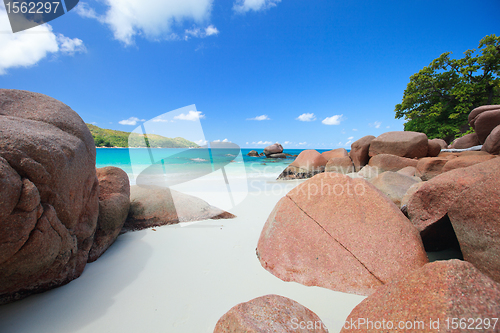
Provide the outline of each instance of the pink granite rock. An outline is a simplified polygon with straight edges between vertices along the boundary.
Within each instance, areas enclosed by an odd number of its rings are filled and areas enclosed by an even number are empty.
[[[482,148],[482,151],[484,151],[491,154],[498,155],[500,154],[500,125],[493,129],[486,139]]]
[[[370,144],[376,137],[369,135],[358,140],[351,144],[351,150],[349,153],[357,172],[358,171],[367,164],[370,158],[369,154],[369,150]]]
[[[422,133],[407,131],[396,131],[392,132],[387,132],[382,134],[372,141],[371,141],[369,149],[369,156],[373,157],[380,154],[389,154],[409,158],[417,158],[426,157],[428,152],[428,139],[426,134]]]
[[[481,144],[478,138],[477,133],[470,133],[472,134],[468,134],[456,139],[450,144],[449,148],[454,149],[464,149],[476,146]]]
[[[416,167],[419,160],[407,158],[389,154],[380,154],[371,158],[368,165],[375,168],[378,168],[380,173],[387,171],[397,171],[404,168],[409,166]]]

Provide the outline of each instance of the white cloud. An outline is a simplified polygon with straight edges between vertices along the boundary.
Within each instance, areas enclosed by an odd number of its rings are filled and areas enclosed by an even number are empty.
[[[348,146],[353,142],[350,140],[346,142],[345,145],[346,146]]]
[[[285,145],[290,144],[293,142],[287,141],[284,142]]]
[[[297,120],[307,122],[316,120],[314,113],[304,113],[295,119]]]
[[[358,131],[358,129],[352,129],[352,131]]]
[[[250,144],[248,143],[250,142],[246,142],[246,145]]]
[[[206,29],[205,27],[205,35],[208,36],[215,35],[219,34],[219,30],[214,26],[213,25],[209,25]]]
[[[266,115],[260,115],[262,116],[258,116],[254,118],[247,118],[247,120],[254,120],[258,121],[269,120],[271,119]]]
[[[56,55],[59,53],[71,55],[77,52],[85,52],[85,47],[79,38],[72,39],[60,34],[56,34],[52,32],[52,28],[49,24],[45,24],[34,27],[28,30],[15,33],[11,33],[11,28],[3,2],[0,4],[0,32],[0,50],[0,75],[6,74],[8,68],[25,67],[33,66],[50,54]]]
[[[98,15],[93,8],[92,8],[85,2],[80,1],[76,7],[74,8],[76,13],[80,16],[86,18],[100,19]]]
[[[196,120],[205,118],[205,115],[202,114],[201,111],[189,111],[189,113],[187,114],[182,113],[182,114],[175,116],[174,119],[192,121],[196,121]]]
[[[252,142],[252,144],[263,145],[269,145],[273,143],[270,141],[259,141],[257,142]]]
[[[215,140],[211,142],[221,142],[221,140],[219,139]]]
[[[351,140],[355,137],[352,136],[347,139],[350,140]]]
[[[343,114],[341,115],[333,115],[335,116],[325,118],[322,122],[323,124],[328,125],[339,125],[340,123],[343,119]]]
[[[118,123],[122,125],[136,125],[138,121],[143,122],[146,120],[144,119],[140,119],[136,117],[130,117],[130,118],[123,120],[119,121]]]
[[[207,144],[207,140],[201,139],[197,141],[194,141],[197,145],[202,146],[206,145]]]
[[[245,13],[249,11],[256,11],[265,10],[276,6],[281,0],[236,0],[233,6],[233,10],[238,13]]]
[[[222,142],[230,142],[226,137],[223,141],[222,139]]]
[[[389,127],[391,126],[386,126],[387,129],[391,128]]]
[[[298,143],[298,145],[304,145],[308,143],[306,142],[300,142],[302,143]]]
[[[370,127],[374,127],[378,129],[381,126],[382,122],[378,121],[373,122],[375,123],[370,123],[369,125]]]
[[[199,26],[205,23],[209,20],[212,8],[213,0],[149,0],[146,6],[144,1],[140,0],[105,0],[104,4],[108,7],[106,12],[102,15],[96,14],[96,12],[86,4],[76,10],[79,15],[83,17],[87,17],[96,19],[109,26],[114,35],[114,38],[122,42],[126,45],[133,45],[136,36],[143,36],[152,40],[180,40],[179,32],[175,30],[185,23],[193,23]],[[196,37],[204,37],[217,34],[219,32],[212,24],[202,31],[198,32]],[[190,32],[186,34],[183,39],[190,36]],[[191,32],[199,28],[195,28],[188,31]]]

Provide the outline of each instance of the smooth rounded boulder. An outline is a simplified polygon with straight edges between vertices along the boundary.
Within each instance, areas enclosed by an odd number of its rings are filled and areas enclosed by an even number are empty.
[[[259,153],[257,151],[253,150],[251,150],[247,155],[247,156],[254,157],[259,157]]]
[[[342,157],[335,157],[330,159],[327,163],[325,167],[325,172],[337,172],[342,174],[346,174],[355,172],[355,169],[352,161],[350,157],[349,156],[346,156]]]
[[[277,179],[304,179],[309,178],[319,173],[324,172],[327,161],[324,156],[315,150],[303,150],[297,157],[278,177]]]
[[[350,332],[468,332],[473,329],[484,332],[500,332],[496,318],[500,312],[500,285],[484,275],[470,263],[458,260],[449,260],[430,263],[410,273],[406,276],[379,289],[355,307],[346,320],[341,332],[345,333]]]
[[[481,144],[477,135],[477,133],[471,133],[463,136],[454,140],[450,145],[449,148],[452,149],[465,149],[477,146]]]
[[[96,231],[94,236],[94,240],[91,248],[89,254],[88,262],[93,262],[98,258],[114,243],[120,232],[128,215],[130,203],[130,184],[128,176],[122,169],[110,166],[108,167],[100,168],[96,170],[99,183],[99,213]]]
[[[296,187],[278,202],[264,226],[257,245],[257,254],[262,266],[283,281],[293,281],[309,286],[318,286],[339,291],[364,295],[371,294],[380,286],[425,264],[428,260],[418,232],[390,199],[368,182],[362,179],[355,179],[336,173],[324,173],[315,176]]]
[[[237,305],[232,308],[218,320],[213,333],[234,333],[238,332],[253,333],[276,332],[274,333],[312,332],[327,333],[328,331],[326,327],[318,316],[312,311],[295,301],[286,297],[275,295],[265,295]]]
[[[340,148],[336,149],[328,151],[321,153],[321,154],[327,161],[331,159],[332,158],[340,158],[349,156],[349,154],[345,148]]]
[[[267,146],[264,150],[264,156],[265,154],[267,158],[268,155],[274,154],[278,154],[283,152],[283,148],[281,144],[277,143],[276,143],[269,146]]]
[[[497,157],[495,155],[481,154],[461,154],[456,158],[452,159],[445,163],[440,172],[447,172],[455,169],[468,167],[480,163],[485,162],[492,159]]]
[[[420,183],[420,179],[413,177],[406,176],[402,174],[395,172],[387,171],[370,180],[372,184],[389,198],[397,207],[401,207],[401,201],[403,197],[407,192],[410,187],[416,183]]]
[[[496,110],[491,110],[480,113],[475,119],[475,130],[477,134],[479,142],[483,144],[488,136],[491,132],[496,126],[500,125],[500,109]]]
[[[95,167],[96,152],[93,138],[85,123],[70,107],[48,96],[26,91],[0,89],[0,178],[2,199],[0,209],[0,304],[6,303],[65,284],[80,276],[87,262],[98,218],[98,183]]]
[[[428,153],[428,139],[426,134],[417,132],[407,131],[396,131],[392,132],[387,132],[382,134],[370,142],[369,155],[371,157],[381,154],[389,154],[409,158],[419,158],[426,157]]]
[[[376,137],[369,135],[361,138],[351,144],[351,150],[349,153],[357,172],[358,171],[367,164],[370,158],[369,154],[369,150],[370,144]]]
[[[427,156],[430,157],[435,157],[439,155],[441,151],[442,147],[440,142],[436,141],[434,141],[435,139],[433,140],[428,140],[428,149]]]
[[[494,128],[491,132],[486,139],[482,148],[482,151],[484,151],[490,154],[499,155],[500,153],[500,125]]]
[[[123,231],[139,230],[152,227],[179,223],[184,222],[197,221],[209,219],[227,219],[234,218],[234,215],[211,205],[199,198],[173,190],[169,188],[150,186],[139,186],[135,185],[130,187],[130,207],[128,215],[123,228]]]
[[[485,105],[476,108],[471,111],[468,116],[468,122],[473,129],[475,129],[475,122],[477,118],[477,116],[486,111],[496,110],[500,110],[500,105]]]
[[[428,158],[423,158],[419,160],[416,167],[416,171],[415,175],[425,181],[429,180],[442,173],[442,170],[445,165],[450,160],[446,158],[436,157],[430,157]]]
[[[500,283],[500,176],[497,172],[493,172],[490,176],[485,177],[482,182],[473,184],[465,191],[460,194],[448,210],[448,215],[454,230],[462,252],[465,261],[471,262],[474,266],[494,280]]]

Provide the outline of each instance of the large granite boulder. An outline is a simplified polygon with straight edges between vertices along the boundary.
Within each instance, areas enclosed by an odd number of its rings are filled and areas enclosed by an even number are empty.
[[[488,136],[491,132],[496,126],[500,125],[500,108],[495,110],[491,110],[482,112],[475,118],[475,131],[477,134],[478,139],[481,144],[483,144]]]
[[[357,176],[366,180],[368,180],[378,176],[378,175],[383,172],[377,167],[373,167],[369,165],[365,165],[358,173],[357,171]]]
[[[99,215],[93,243],[89,253],[88,262],[93,262],[98,258],[114,243],[120,232],[128,215],[130,203],[130,185],[128,175],[120,168],[110,166],[102,168],[96,170],[99,183]]]
[[[398,156],[389,154],[380,154],[371,158],[368,165],[374,168],[378,168],[379,172],[380,173],[388,171],[397,171],[406,167],[410,166],[415,167],[417,166],[418,160]]]
[[[496,157],[495,155],[483,154],[465,154],[461,153],[457,158],[452,159],[445,163],[440,172],[447,172],[455,169],[468,167],[473,165],[487,161]],[[483,152],[476,152],[479,153],[485,153]]]
[[[440,147],[441,149],[445,149],[449,146],[448,145],[446,141],[442,139],[436,139],[438,138],[430,140],[432,142],[437,143]]]
[[[411,186],[415,184],[421,182],[419,178],[406,176],[396,172],[387,171],[370,180],[373,185],[383,193],[386,194],[397,207],[401,207],[401,201],[403,197]]]
[[[321,153],[321,154],[327,161],[331,159],[332,158],[340,158],[349,156],[349,154],[345,148],[338,148],[336,149]]]
[[[369,150],[370,144],[376,137],[369,135],[359,139],[351,144],[351,150],[349,153],[357,172],[358,171],[367,164],[370,158],[369,154]]]
[[[95,150],[94,141],[86,125],[78,115],[66,105],[45,95],[25,91],[0,89],[0,195],[0,304],[12,301],[65,284],[80,276],[87,262],[98,218],[98,182],[95,169]]]
[[[428,139],[426,134],[417,132],[405,131],[396,131],[392,132],[387,132],[382,134],[370,142],[369,155],[372,157],[381,154],[389,154],[409,158],[417,158],[426,157],[428,152]]]
[[[279,176],[277,179],[302,179],[309,178],[319,173],[324,172],[327,161],[322,154],[315,150],[303,150],[297,157]]]
[[[424,244],[436,249],[439,248],[439,243],[443,243],[445,247],[456,236],[450,234],[448,215],[448,211],[463,191],[467,191],[475,184],[483,183],[487,179],[498,174],[497,170],[500,170],[500,159],[496,158],[488,161],[465,168],[456,169],[439,175],[426,182],[412,195],[407,204],[408,217],[416,228],[420,231]]]
[[[471,133],[463,136],[454,140],[450,145],[449,148],[452,149],[465,149],[477,146],[481,144],[477,135],[477,133]]]
[[[491,175],[486,177],[480,182],[472,184],[468,189],[460,194],[448,210],[448,215],[459,243],[464,259],[470,262],[477,268],[497,282],[500,282],[500,176],[497,168]]]
[[[135,185],[130,187],[130,207],[128,216],[123,227],[123,231],[138,230],[152,227],[172,224],[210,219],[228,219],[236,217],[232,214],[212,206],[203,200],[199,198],[176,191],[168,188],[151,186],[139,186]]]
[[[355,172],[355,169],[352,161],[350,157],[349,156],[346,156],[342,157],[335,157],[330,159],[327,163],[325,167],[325,172],[337,172],[342,174],[346,174]]]
[[[235,306],[231,309],[219,319],[213,333],[259,333],[270,332],[281,333],[304,332],[321,332],[328,333],[327,329],[319,317],[312,311],[297,302],[285,297],[276,295],[266,295]]]
[[[498,155],[500,154],[500,125],[494,128],[488,136],[485,141],[482,147],[482,151],[484,151],[491,154]]]
[[[253,150],[251,150],[247,155],[247,156],[254,157],[259,157],[259,153],[257,151]]]
[[[430,263],[400,279],[382,287],[355,307],[346,320],[341,332],[467,332],[473,329],[480,331],[500,332],[498,325],[495,320],[500,312],[500,285],[478,271],[472,264],[458,260],[449,260]],[[495,322],[496,327],[492,329]]]
[[[362,179],[355,179],[336,173],[322,173],[297,186],[278,202],[263,228],[257,247],[257,255],[263,267],[284,281],[293,281],[309,286],[318,286],[344,292],[365,295],[371,294],[378,287],[425,264],[428,260],[418,232],[390,199],[368,182]]]
[[[430,157],[426,158],[423,158],[418,161],[416,168],[416,176],[420,178],[425,181],[429,180],[442,173],[442,170],[446,163],[450,161],[448,158],[438,157]]]
[[[486,111],[496,110],[500,110],[500,105],[483,105],[485,106],[481,106],[474,109],[470,112],[468,117],[468,121],[471,127],[475,129],[475,123],[478,116],[482,113]]]
[[[283,152],[283,148],[281,144],[277,143],[271,145],[266,147],[264,150],[264,155],[266,155],[266,157],[272,154],[278,154]]]

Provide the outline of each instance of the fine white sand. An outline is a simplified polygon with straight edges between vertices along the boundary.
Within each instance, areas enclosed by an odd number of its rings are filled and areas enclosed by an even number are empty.
[[[218,319],[235,305],[269,293],[288,297],[309,308],[321,318],[331,332],[339,332],[350,311],[365,297],[337,292],[317,287],[308,287],[292,282],[284,282],[262,268],[256,256],[255,250],[262,227],[277,202],[286,192],[276,190],[277,185],[273,184],[273,191],[251,191],[244,201],[230,211],[238,217],[231,220],[210,220],[197,223],[159,227],[121,235],[108,251],[95,262],[87,265],[81,277],[64,286],[0,307],[0,332],[6,333],[35,332],[39,333],[98,332],[135,332],[202,333],[212,332]]]

